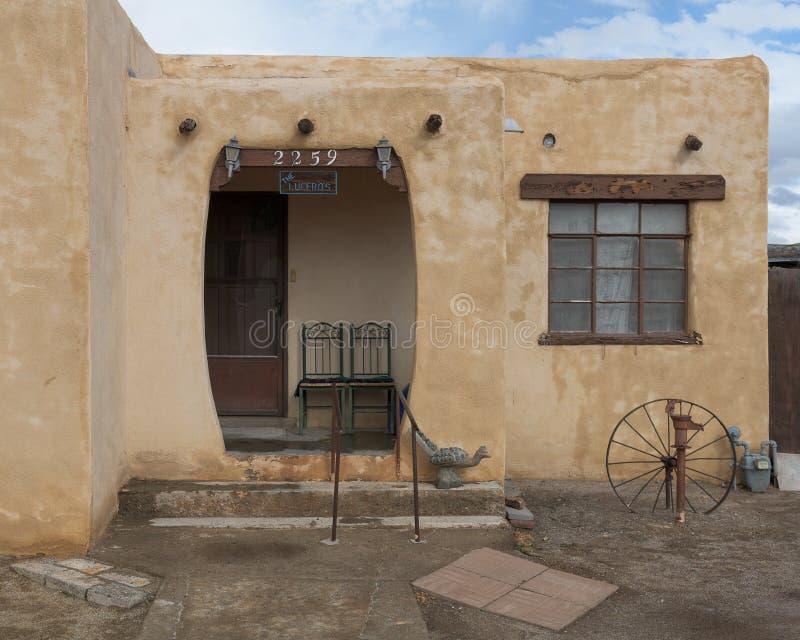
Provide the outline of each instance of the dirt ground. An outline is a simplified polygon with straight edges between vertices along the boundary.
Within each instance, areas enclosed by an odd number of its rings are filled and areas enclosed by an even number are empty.
[[[268,531],[264,530],[158,529],[141,522],[119,519],[95,546],[90,555],[116,565],[161,576],[182,595],[183,614],[175,630],[176,640],[229,638],[332,639],[451,640],[561,638],[622,639],[728,639],[791,640],[800,636],[800,493],[732,494],[718,512],[707,516],[690,515],[685,529],[674,528],[666,514],[628,514],[605,483],[529,482],[518,484],[537,521],[530,535],[508,530],[443,530],[424,532],[426,545],[412,545],[406,531],[341,529],[341,543],[333,548],[319,544],[325,533],[319,530]],[[548,566],[619,584],[620,590],[561,633],[555,633],[412,592],[410,582],[483,545],[525,555]],[[134,640],[147,613],[144,606],[126,612],[98,607],[40,587],[6,569],[12,559],[0,557],[0,640]]]

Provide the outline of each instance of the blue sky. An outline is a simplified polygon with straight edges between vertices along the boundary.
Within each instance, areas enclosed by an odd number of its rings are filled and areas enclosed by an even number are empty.
[[[365,56],[456,56],[590,58],[675,57],[712,58],[757,54],[771,67],[770,186],[770,242],[800,242],[800,1],[756,0],[684,0],[666,3],[653,0],[584,0],[575,2],[551,0],[311,0],[297,2],[254,0],[121,0],[122,5],[153,48],[162,53],[285,54]]]

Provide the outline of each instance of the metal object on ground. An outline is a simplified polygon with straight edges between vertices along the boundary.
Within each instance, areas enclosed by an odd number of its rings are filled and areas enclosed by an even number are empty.
[[[611,435],[606,452],[606,470],[609,481],[616,494],[629,511],[648,510],[653,513],[658,507],[675,513],[679,497],[683,499],[690,513],[711,513],[724,501],[735,481],[735,452],[730,434],[724,424],[713,412],[698,404],[684,399],[659,399],[642,404],[629,411],[616,425]],[[682,496],[676,496],[678,488],[677,470],[680,456],[685,460],[685,480],[681,489]],[[689,433],[690,422],[702,427]]]
[[[676,459],[676,496],[675,523],[681,525],[685,524],[686,490],[686,450],[690,448],[688,444],[688,431],[704,431],[704,426],[693,421],[689,415],[674,414],[674,401],[667,404],[666,410],[673,424],[675,440],[674,446]]]
[[[739,467],[742,471],[742,483],[753,492],[765,492],[777,473],[777,443],[773,440],[766,440],[761,442],[760,453],[751,453],[749,442],[741,440],[742,431],[737,427],[732,425],[729,430],[734,446],[744,447],[744,452],[739,462]]]

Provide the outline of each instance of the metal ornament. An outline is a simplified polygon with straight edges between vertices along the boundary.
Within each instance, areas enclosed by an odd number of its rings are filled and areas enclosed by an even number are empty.
[[[225,147],[225,156],[226,158],[225,163],[228,173],[228,179],[232,178],[234,172],[240,171],[240,157],[241,147],[237,138],[234,136]]]
[[[388,172],[392,165],[391,161],[392,147],[386,138],[382,137],[378,144],[375,148],[378,156],[378,160],[376,165],[379,171],[381,171],[383,179],[386,180]]]
[[[724,501],[735,482],[736,462],[732,438],[726,427],[714,413],[699,404],[683,399],[659,399],[642,404],[630,411],[618,422],[611,435],[606,452],[606,468],[608,479],[615,493],[629,511],[664,509],[674,514],[676,523],[684,524],[686,508],[693,513],[711,513]]]

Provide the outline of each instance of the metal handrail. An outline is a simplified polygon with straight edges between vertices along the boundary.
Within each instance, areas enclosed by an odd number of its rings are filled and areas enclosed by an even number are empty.
[[[396,396],[400,401],[411,424],[412,430],[411,434],[412,438],[412,468],[413,490],[414,516],[415,531],[414,542],[421,542],[419,520],[418,472],[417,457],[417,435],[419,428],[407,400],[401,390],[397,389]]]
[[[331,383],[331,391],[333,396],[332,405],[331,434],[331,472],[333,476],[334,488],[332,520],[331,538],[330,540],[331,544],[336,543],[338,508],[338,501],[340,474],[341,448],[342,440],[342,419],[338,385],[335,383]]]

